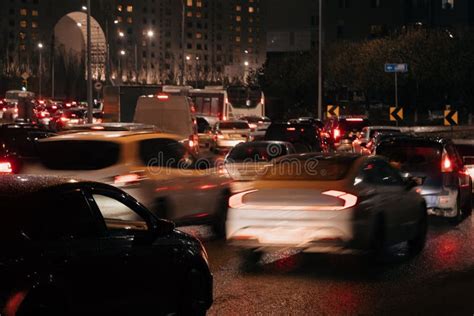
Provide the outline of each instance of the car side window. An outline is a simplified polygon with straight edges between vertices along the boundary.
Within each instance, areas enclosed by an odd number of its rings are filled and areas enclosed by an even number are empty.
[[[92,195],[93,198],[105,222],[108,231],[116,233],[126,233],[130,231],[147,231],[149,228],[145,219],[129,206],[122,201],[108,195],[98,193]]]
[[[95,218],[85,197],[81,189],[64,192],[56,192],[52,194],[45,193],[44,195],[39,197],[35,203],[37,207],[32,208],[31,217],[26,226],[24,233],[33,240],[45,240],[50,241],[70,239],[97,238],[100,234],[100,229],[96,218]]]
[[[155,167],[161,167],[176,168],[183,167],[183,164],[190,154],[189,154],[184,146],[178,142],[170,139],[160,138],[162,139],[153,139],[145,140],[140,142],[140,157],[142,161],[146,166]]]

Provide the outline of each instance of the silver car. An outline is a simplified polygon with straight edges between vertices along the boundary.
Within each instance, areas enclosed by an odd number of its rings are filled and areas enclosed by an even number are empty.
[[[251,129],[248,123],[249,122],[237,120],[235,121],[219,121],[215,126],[213,132],[213,138],[211,144],[211,151],[218,153],[229,150],[235,146],[241,143],[249,141]]]

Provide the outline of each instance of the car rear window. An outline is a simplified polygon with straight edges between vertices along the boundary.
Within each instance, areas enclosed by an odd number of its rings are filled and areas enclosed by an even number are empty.
[[[442,146],[436,143],[403,141],[403,143],[395,142],[396,143],[391,142],[383,143],[377,148],[377,154],[387,157],[390,162],[394,163],[398,163],[404,166],[426,166],[439,165],[442,153]]]
[[[49,137],[56,135],[47,131],[36,130],[16,129],[7,129],[7,130],[0,132],[0,154],[15,154],[21,157],[37,157],[38,155],[36,146],[36,142],[41,139]]]
[[[39,150],[41,161],[47,168],[55,170],[100,170],[112,166],[118,162],[120,153],[120,145],[114,142],[98,141],[76,141],[66,140],[62,141],[45,142],[39,143]]]
[[[249,123],[241,122],[222,122],[224,123],[219,123],[219,129],[223,130],[242,129],[248,129],[250,128],[248,124]]]
[[[265,173],[262,177],[262,180],[289,180],[312,181],[335,181],[344,179],[356,159],[355,157],[332,157],[328,158],[324,157],[317,158],[301,159],[290,157],[283,158],[277,163],[266,169]]]
[[[227,158],[228,162],[265,162],[288,154],[287,149],[285,145],[276,143],[260,144],[256,144],[248,143],[250,144],[240,145],[235,147],[229,154]]]
[[[356,131],[360,131],[365,127],[369,125],[369,124],[368,120],[360,119],[345,119],[339,121],[339,128],[347,132],[351,131],[356,132]]]

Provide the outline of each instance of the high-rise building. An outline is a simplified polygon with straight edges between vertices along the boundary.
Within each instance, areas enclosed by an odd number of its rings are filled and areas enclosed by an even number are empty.
[[[266,51],[265,47],[264,0],[95,0],[92,3],[92,49],[93,75],[95,80],[105,80],[108,73],[113,83],[167,83],[206,82],[224,83],[235,80],[244,80],[250,70],[260,67],[265,61]],[[43,43],[43,66],[46,74],[51,73],[59,58],[69,65],[75,57],[77,66],[85,63],[86,29],[85,0],[58,1],[54,0],[9,0],[2,4],[0,11],[0,63],[6,71],[17,76],[25,72],[34,76],[38,67],[38,43]]]

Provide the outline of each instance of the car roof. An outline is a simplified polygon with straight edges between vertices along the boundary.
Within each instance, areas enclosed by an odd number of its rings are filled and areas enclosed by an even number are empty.
[[[399,142],[411,142],[426,143],[430,143],[445,144],[450,141],[449,140],[444,138],[438,137],[422,136],[418,136],[402,134],[403,135],[393,135],[393,136],[383,140],[380,145],[387,143],[396,141]]]
[[[51,142],[69,140],[79,140],[102,141],[108,141],[121,142],[125,143],[131,141],[144,140],[148,139],[161,138],[165,138],[172,139],[178,141],[182,138],[173,134],[152,132],[150,131],[119,131],[115,132],[107,131],[90,131],[88,132],[81,132],[77,133],[65,134],[44,139],[40,140],[40,142]]]
[[[400,128],[395,126],[368,126],[364,128],[370,129],[374,129],[385,130],[383,129],[392,130],[400,130]]]
[[[276,141],[270,140],[266,141],[256,141],[241,143],[235,146],[250,146],[254,145],[256,146],[263,145],[276,144],[289,146],[293,146],[291,143],[283,141]]]
[[[474,147],[474,139],[452,139],[453,143],[456,145],[473,145]]]
[[[304,160],[315,159],[328,159],[332,158],[336,159],[341,158],[341,159],[348,158],[352,158],[355,160],[360,158],[364,158],[366,157],[360,154],[350,153],[333,153],[313,152],[315,153],[310,153],[296,154],[288,155],[275,159],[274,162],[276,163],[290,159]]]
[[[48,176],[24,175],[2,175],[0,183],[0,197],[15,198],[60,186],[85,183],[91,183],[93,182],[82,181],[71,178]]]
[[[108,128],[108,131],[129,131],[140,130],[140,129],[144,130],[148,130],[159,131],[159,130],[156,126],[148,124],[136,123],[97,123],[93,124],[86,124],[74,126],[67,128],[68,131],[77,129],[78,130],[94,130],[96,127],[98,132],[102,127],[106,132]]]

